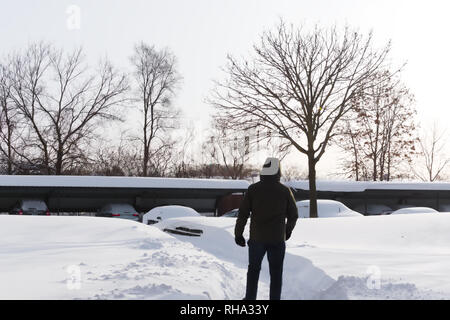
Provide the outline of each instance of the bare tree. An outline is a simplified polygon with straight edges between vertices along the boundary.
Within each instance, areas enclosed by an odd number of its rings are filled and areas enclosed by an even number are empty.
[[[339,124],[336,131],[340,134],[335,140],[347,155],[347,159],[344,163],[344,173],[359,180],[389,181],[396,175],[403,175],[400,171],[401,163],[412,162],[412,157],[415,152],[415,111],[413,107],[414,97],[404,85],[388,71],[376,73],[369,81],[376,83],[360,95],[356,96],[351,102],[353,108],[344,121]]]
[[[372,33],[366,37],[345,27],[342,33],[335,28],[327,30],[318,27],[308,33],[301,29],[286,26],[282,21],[275,30],[264,33],[259,44],[254,46],[254,55],[251,59],[240,62],[232,56],[228,56],[228,63],[225,70],[229,77],[224,81],[218,83],[212,95],[211,102],[216,108],[218,121],[237,130],[258,129],[267,130],[286,139],[289,143],[308,158],[310,199],[310,217],[317,217],[316,171],[316,165],[323,155],[330,140],[335,134],[334,130],[337,123],[351,108],[350,101],[358,94],[365,91],[370,84],[367,80],[382,67],[390,50],[390,44],[379,50],[372,48]]]
[[[10,97],[10,83],[6,66],[0,65],[0,159],[4,159],[7,174],[12,174],[13,172],[14,154],[15,156],[14,147],[14,141],[16,141],[16,137],[14,135],[18,120],[17,117],[18,116],[17,111],[13,109]]]
[[[363,143],[359,137],[359,133],[357,129],[353,128],[352,123],[356,122],[357,118],[347,118],[346,121],[340,125],[337,129],[341,134],[332,140],[344,151],[344,156],[340,163],[341,171],[336,175],[342,175],[348,178],[354,178],[356,181],[367,180],[370,175],[369,171],[370,171],[365,160],[363,148],[364,148]]]
[[[153,47],[142,42],[135,46],[134,55],[130,58],[134,69],[133,74],[137,89],[137,102],[140,106],[143,118],[142,136],[139,138],[143,146],[143,157],[142,170],[143,176],[153,175],[151,168],[160,167],[163,163],[167,163],[167,156],[173,144],[168,137],[170,130],[176,128],[176,120],[178,117],[178,111],[172,107],[172,100],[181,78],[176,70],[176,60],[174,55],[170,51],[166,49],[158,51]],[[160,158],[154,158],[155,154],[161,156]],[[164,162],[155,163],[156,159]]]
[[[211,164],[215,164],[223,177],[234,179],[242,179],[248,176],[251,169],[249,165],[249,162],[252,151],[250,147],[250,138],[248,135],[244,136],[238,135],[233,131],[225,127],[215,124],[207,141],[202,145],[203,154],[208,156]]]
[[[95,153],[95,155],[91,161],[90,171],[96,175],[115,176],[141,176],[142,174],[140,165],[142,162],[141,154],[139,150],[132,142],[127,139],[125,134],[122,133],[119,141],[119,145],[115,145],[106,141],[100,145]]]
[[[307,180],[308,178],[308,174],[307,170],[306,170],[294,165],[288,165],[282,167],[282,178],[284,181],[303,180]]]
[[[27,123],[12,99],[12,81],[11,70],[5,65],[0,65],[0,159],[2,159],[6,174],[13,174],[31,172],[39,172],[41,160],[33,154],[32,149],[30,133]]]
[[[85,150],[95,136],[95,132],[99,125],[101,120],[117,120],[114,108],[125,101],[124,94],[127,90],[127,85],[125,75],[118,73],[108,61],[101,62],[95,72],[91,73],[86,63],[81,48],[65,54],[64,50],[56,50],[50,45],[43,43],[37,43],[29,46],[23,54],[17,54],[11,58],[12,85],[11,98],[32,131],[31,140],[38,151],[47,174],[62,174],[66,170],[70,170],[74,164],[79,165],[85,157]]]
[[[427,181],[432,182],[442,180],[444,172],[450,162],[450,158],[446,153],[445,148],[447,144],[446,134],[445,130],[440,130],[437,124],[435,122],[430,131],[426,130],[418,140],[419,147],[418,154],[418,161],[411,165],[410,167],[415,177],[420,179],[423,181]]]
[[[196,151],[194,150],[196,145],[195,140],[197,133],[193,125],[189,125],[181,131],[180,137],[176,141],[174,157],[172,157],[171,174],[175,177],[184,178],[188,178],[195,177],[199,176],[198,164],[195,159]]]

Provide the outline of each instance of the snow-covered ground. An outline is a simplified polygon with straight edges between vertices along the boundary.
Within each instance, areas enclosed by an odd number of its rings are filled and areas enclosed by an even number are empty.
[[[244,296],[247,262],[247,248],[236,247],[233,237],[235,218],[193,217],[168,219],[152,226],[121,219],[90,217],[36,216],[16,216],[0,215],[0,299],[240,299]],[[282,299],[450,299],[450,214],[442,213],[434,215],[422,214],[390,216],[313,219],[300,219],[287,246]],[[268,299],[269,281],[267,261],[263,260],[258,299]],[[200,238],[169,234],[161,230],[180,226],[203,230]]]

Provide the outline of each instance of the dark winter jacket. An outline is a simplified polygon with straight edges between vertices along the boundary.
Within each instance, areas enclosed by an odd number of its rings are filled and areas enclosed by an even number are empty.
[[[298,210],[294,198],[290,189],[279,182],[279,176],[261,176],[261,181],[251,185],[248,189],[240,206],[238,216],[235,227],[235,238],[242,237],[245,226],[250,215],[250,240],[267,243],[275,243],[285,241],[286,235],[291,233],[295,226],[298,218]]]

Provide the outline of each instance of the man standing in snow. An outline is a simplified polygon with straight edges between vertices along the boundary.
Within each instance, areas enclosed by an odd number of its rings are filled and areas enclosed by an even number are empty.
[[[244,197],[235,226],[235,243],[245,248],[246,243],[243,233],[248,219],[250,216],[250,238],[248,242],[249,250],[249,260],[246,293],[244,300],[256,300],[258,283],[262,260],[267,251],[270,274],[270,300],[279,300],[281,295],[283,266],[285,251],[285,241],[289,239],[298,218],[298,210],[293,196],[289,188],[280,183],[281,172],[280,161],[275,158],[267,158],[260,174],[260,181],[250,186]]]

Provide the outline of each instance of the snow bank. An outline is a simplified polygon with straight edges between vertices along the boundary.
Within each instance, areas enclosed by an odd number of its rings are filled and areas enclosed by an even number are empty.
[[[325,200],[319,199],[321,200],[317,200],[317,209],[319,218],[342,217],[360,217],[363,215],[359,213],[350,209],[340,202],[332,200]],[[310,201],[308,200],[297,201],[296,204],[298,209],[299,217],[304,218],[310,218]]]
[[[177,236],[178,239],[182,239],[191,243],[196,247],[215,256],[221,260],[228,262],[239,268],[243,280],[245,285],[246,274],[248,263],[248,247],[243,248],[236,245],[234,241],[234,233],[235,219],[224,217],[216,217],[212,218],[202,217],[186,217],[184,218],[175,218],[166,220],[154,225],[162,230],[165,229],[174,229],[177,227],[185,227],[198,229],[202,229],[203,233],[201,237],[195,237]],[[304,257],[287,253],[285,258],[284,279],[284,283],[282,295],[282,299],[319,299],[328,289],[332,287],[335,281],[322,270],[318,268],[309,260]],[[265,259],[262,266],[258,296],[259,299],[269,299],[269,288],[270,280],[267,259]],[[339,290],[328,297],[332,299],[347,299],[345,290]],[[242,299],[245,292],[245,286],[244,291],[240,292],[240,296],[234,297],[237,299]],[[245,238],[248,239],[248,225],[244,233]]]
[[[446,213],[426,214],[340,218],[314,219],[300,219],[288,245],[288,252],[307,258],[334,279],[338,280],[334,287],[340,290],[345,289],[349,299],[450,299],[450,276],[448,272],[450,265],[450,214]],[[370,284],[374,278],[379,285],[371,289]]]
[[[29,216],[11,216],[1,215],[0,223],[0,299],[241,299],[245,291],[248,249],[235,246],[233,235],[235,219],[210,217],[184,217],[168,219],[151,226],[127,220],[95,217]],[[282,299],[409,299],[450,298],[450,246],[450,213],[389,216],[312,219],[300,219],[287,245]],[[267,300],[269,291],[269,274],[266,258],[262,266],[258,298]],[[199,238],[163,233],[164,228],[181,227],[200,228],[203,232]],[[244,234],[248,240],[248,227]]]
[[[426,214],[383,216],[372,216],[344,218],[308,219],[299,220],[292,237],[294,241],[301,242],[307,240],[308,244],[329,248],[342,248],[349,249],[395,251],[399,250],[404,251],[426,252],[430,250],[442,252],[450,254],[450,213],[440,213],[434,215]]]
[[[198,212],[191,208],[183,206],[173,205],[168,206],[163,206],[157,207],[152,209],[143,216],[142,222],[146,225],[148,224],[148,221],[152,221],[152,222],[164,220],[169,218],[182,217],[197,216],[201,216]]]
[[[180,241],[156,228],[128,220],[92,217],[44,217],[0,216],[0,299],[224,299],[241,296],[243,282],[242,274],[215,257],[197,248],[186,242]]]
[[[407,208],[402,208],[395,211],[391,213],[391,215],[402,214],[407,214],[434,213],[440,213],[436,210],[431,208],[425,207],[411,207]]]
[[[350,217],[307,219],[299,219],[291,239],[287,243],[284,275],[282,299],[450,299],[450,276],[448,272],[450,265],[450,214],[441,213],[435,215],[425,214],[367,217]],[[173,228],[179,226],[205,229],[204,237],[197,238],[178,236],[224,260],[237,261],[245,269],[245,261],[236,259],[242,249],[236,246],[229,246],[229,236],[233,232],[235,219],[225,218],[180,218],[167,220],[156,225],[162,228]],[[266,259],[260,276],[265,287],[260,289],[260,297],[266,297],[269,280]],[[223,250],[218,249],[215,242],[222,238]],[[248,239],[248,228],[244,236]]]
[[[197,239],[181,236],[175,237],[163,232],[158,228],[126,220],[94,217],[42,217],[0,216],[0,299],[242,299],[245,291],[247,260],[247,249],[236,246],[231,232],[234,227],[234,219],[201,217],[182,220],[167,219],[166,226],[180,221],[182,225],[190,224],[204,229],[203,236]],[[336,282],[305,258],[288,255],[286,259],[291,266],[285,279],[287,286],[285,298],[312,298]],[[268,272],[265,264],[261,278],[259,298],[268,299]],[[79,280],[79,288],[74,287],[74,278]]]

